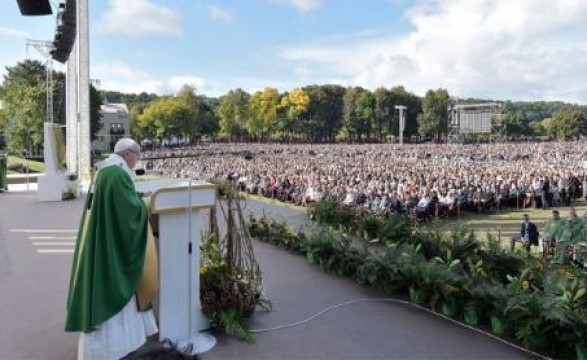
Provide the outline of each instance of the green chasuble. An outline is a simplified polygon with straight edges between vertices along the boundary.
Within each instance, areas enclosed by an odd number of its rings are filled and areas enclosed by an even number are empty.
[[[101,169],[96,176],[92,202],[82,218],[78,233],[70,280],[69,292],[67,302],[67,314],[65,330],[73,332],[81,331],[87,333],[96,330],[99,325],[119,312],[130,300],[134,294],[142,273],[145,255],[148,213],[146,206],[135,190],[134,184],[128,173],[120,165],[113,165]]]
[[[560,240],[563,231],[565,227],[565,220],[560,218],[556,220],[552,218],[547,221],[543,230],[544,237],[549,239],[553,239]]]

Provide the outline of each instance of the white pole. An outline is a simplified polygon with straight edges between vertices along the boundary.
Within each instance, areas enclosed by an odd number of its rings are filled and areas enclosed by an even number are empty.
[[[403,145],[403,134],[405,127],[405,123],[404,112],[407,108],[407,106],[398,105],[394,107],[396,108],[395,109],[399,110],[399,141],[400,145]]]
[[[77,97],[78,93],[77,86],[77,41],[76,41],[70,55],[67,63],[66,92],[67,99],[66,102],[67,107],[66,120],[66,148],[68,172],[73,174],[78,172],[78,147],[77,142],[78,138],[77,129],[77,104]]]
[[[80,170],[79,174],[83,184],[89,185],[91,176],[91,161],[90,154],[91,150],[90,133],[90,85],[89,62],[89,19],[88,0],[78,0],[77,13],[78,11],[77,23],[78,33],[77,31],[78,47],[78,83],[79,137],[79,147],[80,151],[79,158],[79,164]]]

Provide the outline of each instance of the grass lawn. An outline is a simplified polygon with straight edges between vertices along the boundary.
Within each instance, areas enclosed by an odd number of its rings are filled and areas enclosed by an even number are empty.
[[[454,219],[450,219],[446,221],[447,224],[457,226],[463,225],[472,230],[483,240],[490,234],[500,239],[505,243],[512,235],[519,234],[520,228],[522,221],[522,215],[527,213],[532,221],[537,225],[539,232],[543,229],[545,221],[551,216],[553,210],[558,210],[562,218],[566,218],[568,214],[568,207],[560,207],[547,210],[528,208],[511,209],[510,208],[490,214],[482,214],[462,213],[460,220]],[[307,208],[296,206],[290,203],[286,203],[273,199],[248,194],[244,194],[245,197],[273,205],[286,207],[306,212]],[[587,213],[587,202],[582,201],[574,204],[578,215],[582,216]]]
[[[7,163],[8,170],[8,174],[18,174],[18,171],[10,170],[16,168],[20,169],[24,165],[28,166],[31,171],[41,173],[45,171],[45,163],[31,160],[27,160],[16,156],[9,155]]]
[[[541,232],[547,219],[552,216],[552,210],[559,210],[562,219],[568,217],[569,207],[559,207],[546,210],[530,208],[510,209],[503,210],[497,213],[480,215],[474,214],[466,214],[461,217],[461,220],[453,221],[452,224],[459,225],[464,225],[468,228],[474,230],[481,238],[485,238],[489,234],[498,237],[502,240],[506,240],[515,234],[519,234],[523,214],[528,214],[531,221],[535,223],[539,232]],[[574,204],[578,215],[583,216],[587,211],[587,203],[583,201]]]

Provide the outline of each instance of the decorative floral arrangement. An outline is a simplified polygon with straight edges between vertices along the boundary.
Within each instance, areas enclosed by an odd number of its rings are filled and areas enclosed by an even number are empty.
[[[62,192],[62,200],[71,200],[76,198],[76,187],[72,185],[73,186],[67,186]]]
[[[234,335],[248,342],[255,341],[245,320],[254,314],[257,305],[269,310],[271,304],[264,297],[262,282],[262,274],[258,264],[255,259],[249,232],[243,217],[242,210],[238,193],[228,184],[219,184],[221,195],[217,203],[217,208],[210,211],[210,228],[201,247],[200,286],[200,295],[203,312],[209,320],[213,330]],[[221,233],[218,225],[217,212],[222,216],[225,227],[225,232]]]

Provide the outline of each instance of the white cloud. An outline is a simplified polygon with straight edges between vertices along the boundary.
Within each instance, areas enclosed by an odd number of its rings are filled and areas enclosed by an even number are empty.
[[[198,76],[192,75],[179,75],[164,79],[159,78],[147,72],[138,69],[125,63],[113,61],[96,64],[92,69],[92,78],[100,79],[100,88],[104,90],[120,91],[126,93],[139,93],[143,92],[161,94],[167,94],[176,93],[185,85],[194,86],[199,94],[208,94],[216,90],[210,81]]]
[[[307,80],[311,78],[314,73],[312,70],[307,67],[303,66],[299,67],[297,67],[294,71],[295,75],[299,78],[303,80]]]
[[[319,8],[321,6],[322,0],[271,0],[272,3],[283,5],[290,6],[296,9],[300,13],[306,13]]]
[[[223,22],[231,22],[234,18],[234,14],[232,10],[227,8],[215,5],[209,5],[208,8],[208,13],[210,18],[214,20],[217,20]]]
[[[174,92],[178,92],[184,85],[195,87],[197,93],[208,92],[214,89],[214,88],[210,82],[200,77],[191,75],[185,75],[181,76],[175,76],[168,79],[167,83],[167,87]]]
[[[161,5],[156,4],[150,0],[110,0],[107,10],[104,13],[98,23],[98,30],[103,33],[112,34],[137,35],[154,34],[161,34],[182,35],[182,20],[178,11],[174,9]]]
[[[139,70],[134,67],[124,63],[120,62],[113,61],[111,62],[105,62],[94,65],[93,71],[96,75],[103,76],[109,76],[117,78],[135,80],[139,80],[149,78],[151,74]]]
[[[0,36],[12,37],[21,38],[30,38],[31,36],[28,32],[20,30],[4,27],[0,27]]]
[[[587,103],[587,86],[583,85],[587,74],[587,43],[583,34],[587,34],[587,2],[580,0],[475,0],[420,0],[405,11],[404,16],[414,27],[404,35],[368,33],[354,38],[338,39],[287,47],[279,54],[285,59],[329,70],[332,75],[349,83],[373,88],[401,84],[421,95],[429,88],[445,87],[454,95],[496,98],[560,100]]]
[[[162,94],[165,89],[163,81],[156,79],[150,74],[146,72],[138,70],[136,68],[121,62],[106,62],[97,64],[92,69],[92,78],[100,79],[100,88],[104,90],[120,91],[126,93],[139,93],[144,92]]]

